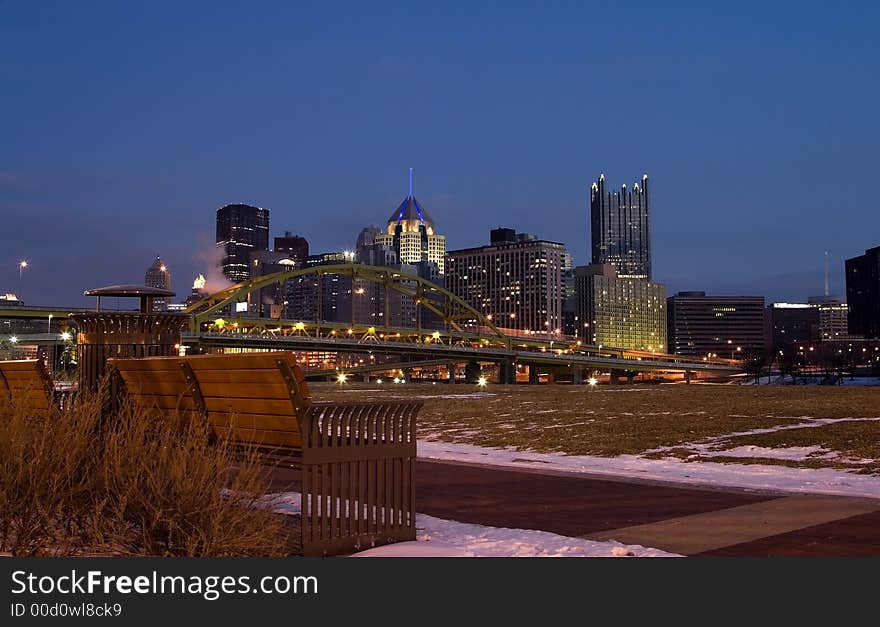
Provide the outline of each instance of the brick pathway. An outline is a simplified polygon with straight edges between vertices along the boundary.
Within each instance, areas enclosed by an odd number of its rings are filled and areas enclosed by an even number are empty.
[[[828,496],[767,494],[735,489],[712,489],[641,481],[420,460],[416,470],[416,511],[436,517],[491,526],[541,530],[569,536],[596,539],[612,539],[689,555],[771,556],[798,555],[833,556],[880,556],[880,500]],[[275,474],[275,490],[298,490],[295,472],[279,470]]]

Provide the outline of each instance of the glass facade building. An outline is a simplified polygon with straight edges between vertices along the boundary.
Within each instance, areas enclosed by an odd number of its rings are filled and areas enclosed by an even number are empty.
[[[586,343],[635,350],[667,352],[666,307],[665,286],[642,279],[620,276],[611,264],[594,264],[575,268],[576,318],[575,323],[576,335]]]
[[[217,210],[216,221],[216,246],[222,249],[221,269],[224,275],[230,282],[237,283],[250,278],[250,254],[254,251],[267,251],[269,244],[269,210],[244,204],[229,204]]]
[[[649,222],[649,184],[647,175],[643,176],[640,183],[634,183],[630,189],[624,184],[619,191],[609,191],[606,187],[605,177],[603,173],[596,182],[592,184],[590,195],[592,264],[611,264],[621,277],[631,277],[652,280]]]

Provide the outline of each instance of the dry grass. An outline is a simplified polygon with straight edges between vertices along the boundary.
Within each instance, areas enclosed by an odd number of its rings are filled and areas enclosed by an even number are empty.
[[[647,454],[659,448],[658,456],[673,454],[686,459],[697,459],[692,444],[710,441],[716,450],[751,444],[762,446],[822,446],[841,455],[842,460],[806,460],[802,462],[760,459],[760,463],[815,466],[856,467],[862,471],[879,472],[878,463],[854,465],[842,458],[880,460],[880,422],[850,422],[743,436],[731,435],[756,429],[773,429],[805,422],[805,417],[838,419],[880,417],[880,388],[801,386],[720,386],[698,385],[607,386],[490,386],[483,390],[471,385],[352,385],[316,384],[313,393],[320,399],[383,398],[425,396],[425,407],[419,417],[419,435],[423,439],[546,452],[608,456],[623,454]],[[715,457],[712,461],[734,461]],[[487,395],[475,399],[481,391]]]
[[[239,457],[222,444],[210,445],[204,427],[185,421],[156,420],[146,412],[124,406],[113,421],[100,421],[100,405],[95,398],[82,398],[62,412],[36,414],[17,408],[0,422],[0,551],[23,556],[59,556],[89,554],[183,556],[276,556],[285,553],[285,539],[280,518],[259,505],[269,488],[268,476],[254,453]]]

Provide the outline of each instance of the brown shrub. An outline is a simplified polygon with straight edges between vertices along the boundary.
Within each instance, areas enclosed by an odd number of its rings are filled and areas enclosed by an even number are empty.
[[[286,545],[282,518],[261,507],[269,486],[268,475],[254,451],[234,451],[224,443],[210,443],[204,426],[188,420],[158,419],[156,413],[124,405],[112,420],[103,421],[99,396],[75,399],[62,410],[40,415],[13,406],[10,417],[0,419],[0,552],[26,556],[94,554],[180,556],[275,556],[284,554]]]

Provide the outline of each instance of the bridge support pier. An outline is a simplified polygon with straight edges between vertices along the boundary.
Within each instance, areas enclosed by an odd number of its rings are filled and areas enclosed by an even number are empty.
[[[531,385],[539,383],[539,378],[536,364],[531,364],[528,366],[529,374],[529,384]]]
[[[516,383],[515,366],[512,361],[499,362],[499,384],[507,385]]]
[[[572,366],[572,383],[575,385],[579,385],[583,383],[583,368],[580,366]]]
[[[689,384],[691,383],[691,371],[687,370],[685,370],[684,377],[686,383]]]
[[[456,366],[455,363],[450,363],[447,365],[448,371],[448,381],[451,385],[455,383],[455,370]]]

